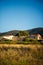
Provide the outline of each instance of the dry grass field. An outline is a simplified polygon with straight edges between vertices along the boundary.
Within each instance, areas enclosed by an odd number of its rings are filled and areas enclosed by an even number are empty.
[[[30,44],[32,45],[27,45],[19,44],[21,45],[17,44],[0,44],[0,65],[43,65],[43,45],[37,45],[39,44],[34,45]]]

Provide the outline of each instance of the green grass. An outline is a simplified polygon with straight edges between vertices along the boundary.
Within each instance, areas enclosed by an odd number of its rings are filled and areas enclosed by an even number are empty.
[[[34,40],[24,41],[15,41],[7,40],[5,41],[0,41],[0,44],[26,44],[24,45],[31,44],[41,44],[43,43],[36,41],[38,40]]]
[[[6,45],[0,45],[0,65],[43,65],[43,46],[41,45],[32,45],[28,46],[28,44],[26,48],[26,45],[21,45],[23,46],[19,45],[19,47],[17,46],[12,45],[14,46],[11,45],[10,47],[10,45],[6,46],[8,45],[4,46]]]

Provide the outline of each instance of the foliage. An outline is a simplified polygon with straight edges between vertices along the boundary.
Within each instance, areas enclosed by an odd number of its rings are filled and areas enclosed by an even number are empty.
[[[30,44],[43,44],[43,43],[36,40],[32,40],[28,38],[27,38],[22,41],[13,41],[9,40],[5,41],[0,41],[0,44],[27,44],[25,45]]]
[[[28,41],[26,42],[32,41],[32,39],[28,37],[27,37],[22,40],[24,41]]]
[[[20,37],[21,36],[28,36],[28,32],[26,31],[19,31],[16,35]]]

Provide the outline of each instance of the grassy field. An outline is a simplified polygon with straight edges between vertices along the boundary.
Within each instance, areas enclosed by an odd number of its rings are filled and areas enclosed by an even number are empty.
[[[15,44],[0,44],[0,65],[43,65],[43,45],[36,45],[38,44],[34,45],[26,45],[20,44],[22,45],[17,44],[13,45]]]

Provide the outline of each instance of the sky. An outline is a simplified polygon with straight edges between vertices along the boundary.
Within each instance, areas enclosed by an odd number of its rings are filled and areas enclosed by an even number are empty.
[[[4,32],[12,30],[26,30],[39,27],[43,27],[43,0],[0,0],[0,32]]]

